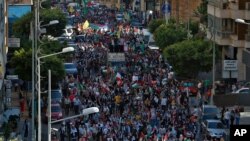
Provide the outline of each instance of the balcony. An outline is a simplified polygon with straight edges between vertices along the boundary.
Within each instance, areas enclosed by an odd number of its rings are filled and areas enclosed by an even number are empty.
[[[245,45],[244,47],[246,48],[250,48],[250,34],[245,34],[245,43],[244,41]]]
[[[229,10],[230,14],[230,18],[233,19],[239,19],[237,18],[241,19],[244,19],[245,17],[245,11],[247,10],[239,10],[231,9]]]
[[[215,39],[216,44],[221,45],[229,45],[231,44],[231,40],[230,38],[231,32],[227,32],[217,31],[216,30]],[[215,40],[213,38],[213,34],[212,36],[210,31],[207,31],[207,39]]]
[[[208,10],[208,14],[212,15],[216,15],[216,17],[221,18],[229,18],[230,17],[230,13],[228,9],[221,9],[217,7],[211,6],[213,5],[208,5],[207,12]]]
[[[243,11],[245,12],[245,16],[244,19],[249,20],[250,20],[250,11],[248,10]]]

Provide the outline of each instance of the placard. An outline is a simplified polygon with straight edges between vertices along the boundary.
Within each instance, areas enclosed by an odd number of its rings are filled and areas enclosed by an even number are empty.
[[[108,56],[108,61],[113,62],[125,62],[125,54],[123,53],[109,53]]]

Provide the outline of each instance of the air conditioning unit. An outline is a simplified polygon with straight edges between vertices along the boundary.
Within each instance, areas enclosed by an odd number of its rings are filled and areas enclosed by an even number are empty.
[[[250,2],[246,2],[246,10],[249,10],[250,12]]]

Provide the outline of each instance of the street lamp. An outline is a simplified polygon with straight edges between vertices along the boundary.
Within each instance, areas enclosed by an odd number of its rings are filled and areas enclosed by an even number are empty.
[[[50,26],[51,25],[58,24],[60,22],[57,20],[53,20],[51,21],[47,24],[43,25],[40,25],[40,27]]]
[[[65,47],[67,48],[63,48],[61,52],[59,52],[55,53],[42,56],[38,57],[37,56],[37,61],[38,65],[37,63],[38,73],[38,141],[41,141],[41,93],[40,80],[41,82],[40,73],[40,59],[46,58],[47,57],[54,56],[56,55],[65,53],[74,51],[74,48],[72,47]]]
[[[250,25],[250,23],[249,23],[242,19],[236,19],[235,22],[245,24]]]
[[[49,110],[48,119],[49,117],[48,124],[48,141],[51,141],[51,128],[52,130],[51,125],[52,123],[56,123],[67,120],[83,116],[95,113],[98,113],[99,112],[99,108],[97,107],[92,107],[84,109],[83,109],[81,114],[65,118],[51,122],[51,92],[49,92]],[[51,83],[50,81],[51,77],[50,70],[48,71],[49,75],[49,86]],[[50,88],[50,86],[48,87]],[[52,90],[48,90],[50,91]]]
[[[41,27],[44,27],[56,24],[60,23],[59,22],[58,20],[53,20],[48,23],[50,24],[41,25],[40,26],[41,22],[38,23],[38,21],[39,17],[38,18],[36,14],[35,18],[35,22],[31,22],[31,28],[33,36],[32,41],[32,126],[31,124],[32,130],[32,141],[36,140],[35,139],[35,131],[36,131],[34,127],[35,127],[35,94],[35,83],[37,80],[35,74],[35,69],[37,65],[36,61],[37,59],[37,46],[38,40],[41,41],[38,38],[39,34],[42,33],[46,33],[46,29],[41,29]],[[39,16],[38,8],[38,6],[35,6],[35,11]],[[32,25],[35,24],[34,26]]]

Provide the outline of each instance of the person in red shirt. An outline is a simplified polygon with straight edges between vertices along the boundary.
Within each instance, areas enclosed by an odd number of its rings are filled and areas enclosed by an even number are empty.
[[[73,109],[74,105],[74,102],[75,96],[72,90],[71,90],[69,98],[70,100],[71,106],[70,104],[70,109]]]

